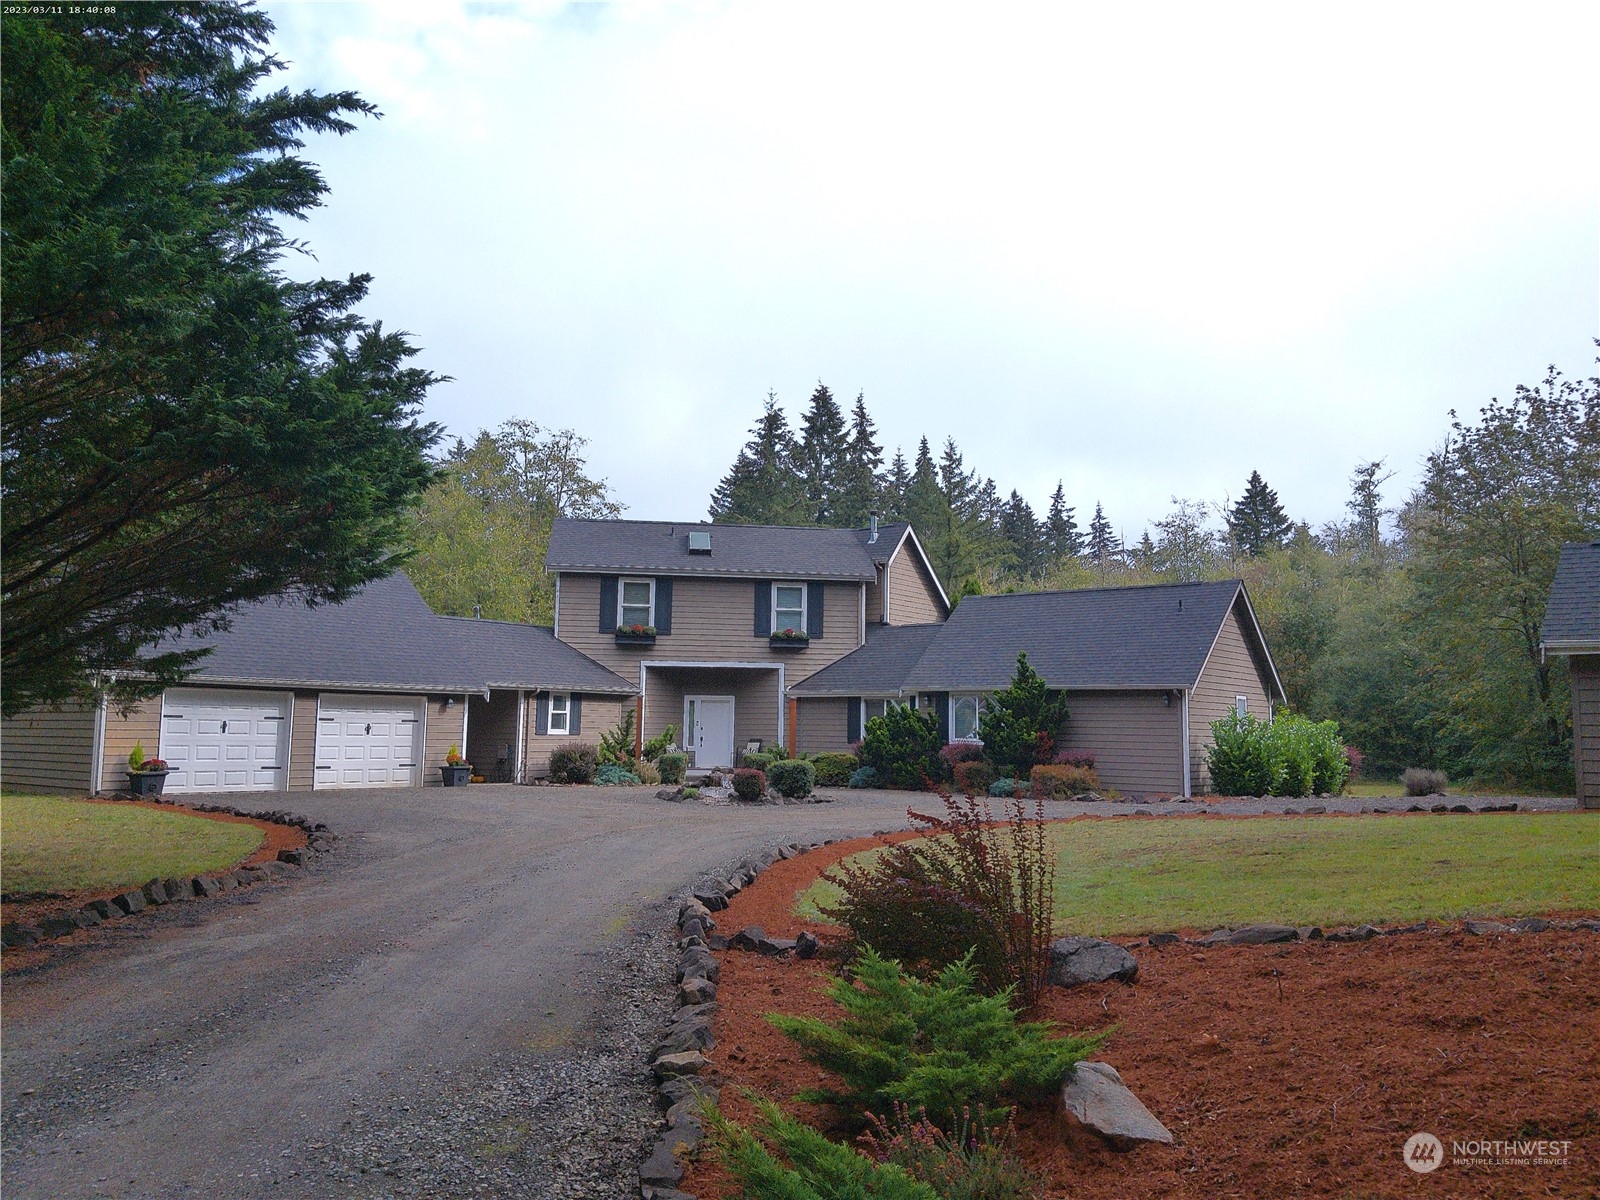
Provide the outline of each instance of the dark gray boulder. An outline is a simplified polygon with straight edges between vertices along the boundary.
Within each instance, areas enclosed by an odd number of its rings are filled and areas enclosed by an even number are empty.
[[[1087,937],[1065,937],[1052,942],[1050,949],[1049,983],[1068,988],[1111,979],[1132,983],[1138,975],[1138,961],[1125,949],[1111,942]]]

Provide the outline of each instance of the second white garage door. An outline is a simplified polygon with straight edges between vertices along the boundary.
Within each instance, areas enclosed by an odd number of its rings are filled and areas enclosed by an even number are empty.
[[[159,755],[170,765],[164,791],[176,793],[283,789],[286,785],[289,742],[290,696],[280,693],[174,688],[164,692]]]
[[[416,786],[422,783],[423,725],[423,702],[384,697],[338,697],[325,695],[319,698],[315,762],[315,787],[322,788],[381,787]]]

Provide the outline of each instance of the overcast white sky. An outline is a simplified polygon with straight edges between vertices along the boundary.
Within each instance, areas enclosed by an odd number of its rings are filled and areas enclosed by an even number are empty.
[[[333,194],[303,232],[319,262],[288,264],[294,274],[374,273],[366,314],[413,333],[424,365],[455,378],[435,391],[427,415],[463,437],[517,415],[588,436],[591,465],[636,518],[698,519],[772,387],[795,420],[820,377],[845,405],[863,391],[889,452],[954,435],[969,464],[1042,508],[1059,477],[1084,520],[1097,499],[1129,538],[1166,512],[1171,495],[1219,502],[1259,468],[1297,520],[1339,517],[1351,467],[1381,456],[1398,472],[1388,493],[1401,498],[1456,407],[1464,414],[1557,366],[1591,376],[1600,303],[1600,158],[1595,141],[1600,5],[727,3],[594,5],[383,3],[268,3],[288,87],[353,88],[385,113],[347,138],[312,141]]]

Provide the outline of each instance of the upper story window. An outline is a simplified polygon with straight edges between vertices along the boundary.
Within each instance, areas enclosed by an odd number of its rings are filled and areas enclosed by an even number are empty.
[[[788,630],[804,633],[807,629],[807,587],[802,584],[779,583],[772,586],[772,630],[776,633]]]
[[[651,579],[622,579],[620,583],[618,594],[618,627],[640,626],[654,627],[655,580]]]
[[[552,735],[567,735],[570,731],[571,698],[569,694],[552,694],[549,700],[548,733]]]
[[[1249,714],[1249,698],[1245,695],[1236,695],[1235,702],[1235,709],[1238,716],[1243,717]]]
[[[951,695],[950,706],[950,736],[952,741],[980,741],[979,728],[984,705],[982,696],[977,694],[958,694]]]

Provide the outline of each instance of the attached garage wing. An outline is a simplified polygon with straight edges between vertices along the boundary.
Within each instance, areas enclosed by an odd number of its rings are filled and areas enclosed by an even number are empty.
[[[424,701],[397,697],[369,696],[324,696],[319,697],[315,759],[315,788],[397,787],[418,786],[422,783]]]
[[[282,790],[287,787],[291,698],[289,694],[211,689],[169,688],[163,698],[159,756],[167,762],[170,770],[163,789],[169,793]]]

